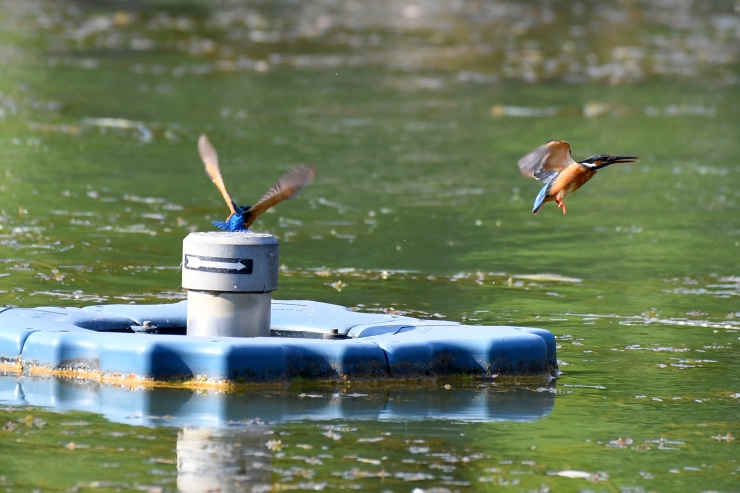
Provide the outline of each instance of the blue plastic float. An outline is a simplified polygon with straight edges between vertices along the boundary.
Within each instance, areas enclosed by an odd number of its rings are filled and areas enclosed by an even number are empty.
[[[99,379],[135,378],[161,382],[182,381],[209,383],[245,383],[279,381],[296,378],[327,380],[357,380],[412,379],[445,375],[514,376],[554,375],[557,371],[555,339],[549,331],[535,328],[496,326],[467,326],[452,322],[424,320],[396,315],[359,313],[340,306],[318,302],[273,300],[271,306],[270,337],[243,338],[186,336],[187,301],[160,305],[105,305],[76,308],[45,307],[0,309],[0,363],[36,373],[74,372]]]

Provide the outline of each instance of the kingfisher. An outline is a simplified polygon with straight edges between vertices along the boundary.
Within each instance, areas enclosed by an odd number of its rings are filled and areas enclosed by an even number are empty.
[[[573,160],[569,143],[561,140],[552,140],[534,150],[520,159],[518,163],[520,170],[524,176],[536,178],[546,183],[535,199],[532,212],[537,215],[546,202],[555,201],[558,208],[562,208],[562,214],[566,215],[566,206],[563,199],[581,187],[593,177],[597,171],[612,164],[636,162],[638,158],[634,156],[613,156],[605,154],[597,154],[579,162]]]
[[[229,232],[250,232],[249,227],[260,214],[281,201],[294,198],[299,191],[313,180],[316,172],[315,166],[311,165],[300,166],[285,174],[276,182],[254,206],[245,205],[239,206],[232,200],[226,189],[220,172],[217,153],[215,149],[205,135],[201,135],[198,141],[198,149],[207,173],[224,198],[231,212],[225,221],[212,221],[212,224],[222,230]]]

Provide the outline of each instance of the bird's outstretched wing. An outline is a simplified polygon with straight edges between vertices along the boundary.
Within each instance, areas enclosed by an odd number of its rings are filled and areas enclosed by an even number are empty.
[[[567,167],[574,162],[571,155],[570,146],[566,141],[558,140],[550,141],[546,144],[537,148],[520,159],[518,163],[520,170],[524,176],[531,177],[547,182],[555,175]]]
[[[298,167],[283,175],[254,206],[249,209],[250,213],[244,224],[247,229],[257,217],[269,208],[278,203],[284,200],[293,198],[299,191],[313,180],[317,169],[312,165]]]
[[[235,205],[227,191],[224,184],[219,167],[218,158],[216,151],[206,136],[207,135],[201,135],[198,141],[198,148],[200,156],[204,164],[207,173],[222,195],[226,202],[232,214],[235,212]]]

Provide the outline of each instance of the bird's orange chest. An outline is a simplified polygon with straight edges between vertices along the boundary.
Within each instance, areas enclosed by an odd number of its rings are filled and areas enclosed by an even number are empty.
[[[569,195],[578,189],[591,179],[597,171],[577,163],[574,163],[562,171],[555,179],[551,188],[549,195],[560,195],[564,197]]]

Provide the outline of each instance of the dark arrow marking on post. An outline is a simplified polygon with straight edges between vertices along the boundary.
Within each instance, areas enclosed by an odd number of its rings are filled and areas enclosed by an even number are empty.
[[[247,259],[222,258],[210,257],[205,257],[187,254],[185,256],[185,269],[207,272],[234,274],[252,274],[253,270],[253,259]]]

